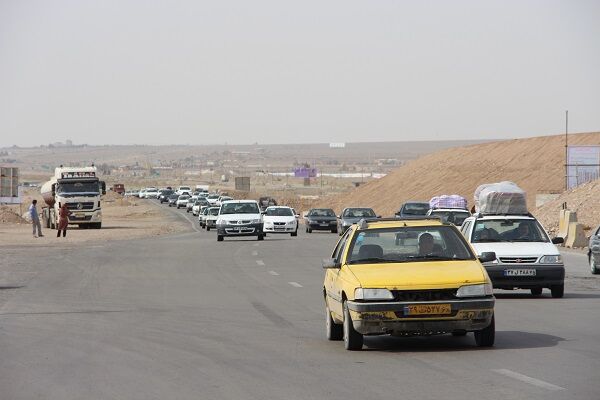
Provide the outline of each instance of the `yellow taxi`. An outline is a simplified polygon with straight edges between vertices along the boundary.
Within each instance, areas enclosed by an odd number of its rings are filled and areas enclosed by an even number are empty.
[[[323,260],[325,271],[324,287],[326,318],[326,333],[329,340],[343,340],[347,350],[359,350],[363,347],[363,335],[396,335],[401,336],[442,334],[449,333],[459,337],[473,331],[476,344],[481,347],[493,346],[495,337],[494,306],[495,302],[491,281],[482,263],[496,259],[495,253],[484,253],[478,258],[470,246],[454,225],[441,222],[438,218],[426,218],[405,220],[397,219],[362,220],[349,228],[336,245],[331,258]]]

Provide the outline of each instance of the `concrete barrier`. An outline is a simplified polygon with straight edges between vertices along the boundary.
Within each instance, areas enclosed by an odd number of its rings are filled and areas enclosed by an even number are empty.
[[[583,224],[573,222],[569,224],[568,232],[567,236],[565,240],[565,247],[572,248],[583,248],[587,246],[588,242],[584,232]]]
[[[571,223],[577,223],[577,213],[573,211],[567,210],[560,210],[559,219],[559,230],[557,236],[567,239],[569,232],[569,228]]]

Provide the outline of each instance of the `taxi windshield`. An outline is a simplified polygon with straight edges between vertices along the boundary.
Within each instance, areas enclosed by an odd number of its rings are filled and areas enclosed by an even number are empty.
[[[357,232],[354,236],[350,245],[348,260],[348,264],[367,264],[393,262],[444,261],[467,260],[475,259],[474,255],[458,231],[454,227],[442,225],[441,226],[404,227],[373,229]]]

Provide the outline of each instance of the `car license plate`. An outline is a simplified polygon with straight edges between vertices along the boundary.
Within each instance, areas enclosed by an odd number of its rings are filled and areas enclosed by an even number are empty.
[[[76,218],[80,218],[85,217],[85,214],[83,213],[74,213],[74,215]]]
[[[450,304],[418,304],[416,305],[410,305],[404,307],[404,315],[430,315],[451,314],[452,310]]]
[[[327,223],[322,223],[321,222],[320,226],[326,227],[330,225]]]
[[[504,276],[536,276],[536,270],[534,269],[510,269],[504,271]]]

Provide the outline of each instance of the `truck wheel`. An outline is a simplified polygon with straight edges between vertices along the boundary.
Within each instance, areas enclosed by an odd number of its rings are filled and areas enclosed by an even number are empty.
[[[325,309],[326,317],[326,336],[328,340],[333,341],[338,341],[342,340],[344,336],[343,331],[343,326],[334,322],[331,316],[331,313],[326,303]]]
[[[224,240],[224,237],[221,235],[217,235],[217,241],[220,242]]]
[[[550,288],[552,297],[555,298],[562,298],[564,294],[564,283],[560,285],[552,285]]]
[[[493,315],[490,325],[482,330],[474,332],[475,342],[478,347],[491,347],[494,345],[495,337],[495,318]]]
[[[540,296],[542,294],[542,290],[544,290],[540,287],[536,288],[534,288],[530,289],[532,295],[535,296]]]
[[[344,301],[343,306],[344,315],[343,328],[343,336],[345,348],[347,350],[361,350],[363,345],[363,335],[359,333],[354,329],[350,315],[347,303],[348,302]]]

